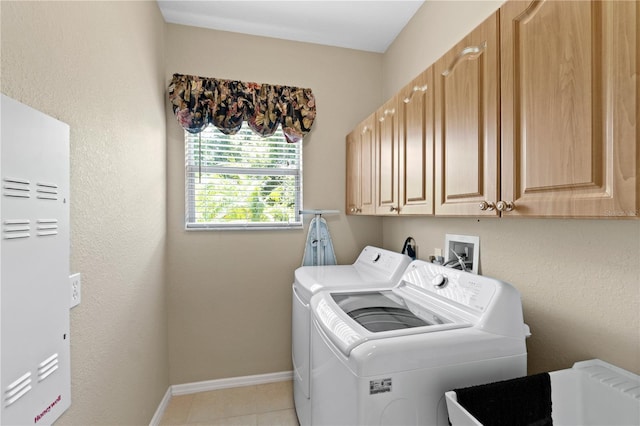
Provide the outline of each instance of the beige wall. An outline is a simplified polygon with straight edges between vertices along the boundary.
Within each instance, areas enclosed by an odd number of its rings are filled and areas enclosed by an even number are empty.
[[[170,379],[173,384],[291,370],[290,347],[291,288],[293,272],[302,260],[308,218],[304,230],[255,231],[184,231],[184,137],[181,129],[167,106],[168,200],[168,280],[170,359]],[[342,214],[326,216],[339,263],[351,263],[365,244],[381,244],[381,218],[347,218],[344,213],[345,193],[345,135],[381,102],[381,55],[350,50],[168,24],[166,36],[167,56],[166,83],[173,73],[310,87],[316,96],[318,116],[312,130],[303,142],[304,180],[304,207],[308,209],[338,209]]]
[[[447,233],[480,236],[482,273],[513,283],[522,292],[525,320],[531,327],[532,335],[528,342],[530,372],[547,371],[570,367],[575,361],[599,358],[640,374],[640,221],[529,219],[384,218],[383,223],[383,245],[393,249],[409,234],[417,240],[419,258],[426,259],[436,247],[442,247]],[[453,2],[435,1],[424,5],[386,53],[383,60],[385,97],[390,96],[493,12],[501,2]]]
[[[400,89],[440,57],[452,46],[466,36],[469,31],[479,24],[503,4],[504,0],[483,1],[479,0],[464,1],[436,0],[427,0],[403,30],[396,38],[384,55],[383,68],[383,99],[389,99]]]
[[[167,314],[165,295],[165,259],[166,165],[164,52],[163,39],[165,25],[155,2],[2,2],[1,89],[3,93],[69,124],[71,129],[71,272],[82,272],[82,303],[71,311],[72,405],[56,424],[96,425],[101,424],[148,424],[168,387]]]

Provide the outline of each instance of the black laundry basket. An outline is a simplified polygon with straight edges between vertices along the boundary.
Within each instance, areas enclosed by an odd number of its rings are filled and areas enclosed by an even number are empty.
[[[548,426],[553,424],[552,419],[551,383],[549,373],[542,373],[535,375],[454,390],[457,402],[483,426]],[[451,392],[447,392],[448,396],[452,397]]]

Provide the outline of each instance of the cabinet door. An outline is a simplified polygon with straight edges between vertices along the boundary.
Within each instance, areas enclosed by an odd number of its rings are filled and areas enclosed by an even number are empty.
[[[346,210],[347,214],[363,214],[370,215],[375,214],[374,189],[375,145],[375,114],[373,114],[362,122],[347,136],[346,143],[347,164],[346,177],[347,182],[346,195]]]
[[[372,215],[375,214],[375,141],[376,118],[374,113],[361,124],[359,132],[360,138],[360,166],[361,174],[360,189],[361,211],[362,214]]]
[[[360,192],[360,183],[362,179],[360,165],[360,138],[358,134],[358,129],[356,129],[346,136],[346,214],[355,214],[360,213],[361,209]]]
[[[398,137],[397,126],[398,120],[397,97],[394,97],[383,105],[376,113],[376,170],[375,174],[377,187],[376,192],[376,206],[375,211],[376,215],[396,215],[398,211],[398,186],[397,182],[398,170]]]
[[[519,2],[506,2],[501,10],[502,164],[502,200],[515,202],[515,209],[508,215],[575,217],[638,217],[638,147],[637,136],[638,102],[638,1],[577,1]]]
[[[493,202],[497,201],[499,176],[498,105],[499,98],[498,79],[498,38],[497,34],[498,16],[496,12],[435,63],[435,213],[441,215],[498,215],[495,210],[481,210],[479,206],[484,201]]]
[[[426,215],[433,214],[433,91],[433,68],[430,67],[400,91],[400,97],[398,101],[399,116],[399,214],[415,214]]]

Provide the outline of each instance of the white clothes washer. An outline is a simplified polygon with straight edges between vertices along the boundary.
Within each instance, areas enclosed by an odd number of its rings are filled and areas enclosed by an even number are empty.
[[[406,255],[367,245],[361,252],[354,264],[350,265],[307,266],[299,267],[295,272],[295,278],[292,288],[292,355],[294,378],[294,399],[298,419],[301,425],[309,425],[311,420],[310,379],[311,352],[310,347],[311,324],[310,301],[313,295],[322,290],[336,290],[388,288],[398,281],[412,260]]]
[[[311,425],[448,425],[444,393],[451,389],[518,377],[526,375],[527,354],[525,341],[530,329],[524,324],[519,292],[511,285],[494,279],[417,260],[412,262],[399,282],[391,288],[374,290],[324,291],[318,293],[311,299],[312,319]]]

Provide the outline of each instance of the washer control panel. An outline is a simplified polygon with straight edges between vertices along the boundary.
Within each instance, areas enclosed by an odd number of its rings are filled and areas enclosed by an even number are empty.
[[[477,311],[484,312],[491,302],[500,284],[498,280],[426,262],[422,261],[417,261],[412,263],[403,276],[403,284],[418,289],[422,292],[462,304]]]

